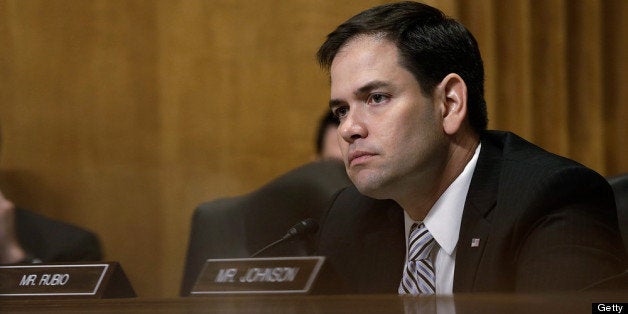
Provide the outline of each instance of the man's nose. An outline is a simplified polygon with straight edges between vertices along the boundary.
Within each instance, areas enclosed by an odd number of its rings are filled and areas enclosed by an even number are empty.
[[[351,110],[345,118],[341,122],[339,128],[340,135],[345,142],[351,143],[358,139],[367,137],[368,133],[365,121],[362,114],[355,110]]]

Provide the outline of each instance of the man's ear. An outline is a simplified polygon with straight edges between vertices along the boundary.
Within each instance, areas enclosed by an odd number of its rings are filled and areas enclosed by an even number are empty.
[[[442,110],[443,128],[446,134],[453,135],[459,131],[467,116],[467,89],[466,84],[462,78],[458,74],[450,73],[442,80],[438,87],[443,93],[443,105]]]

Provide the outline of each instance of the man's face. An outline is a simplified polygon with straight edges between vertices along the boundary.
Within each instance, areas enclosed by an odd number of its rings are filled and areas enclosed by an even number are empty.
[[[399,65],[398,49],[392,42],[377,36],[360,36],[350,40],[335,56],[330,70],[331,78],[331,95],[330,106],[341,122],[338,131],[339,140],[344,162],[349,176],[360,192],[371,197],[382,199],[390,198],[395,200],[433,188],[437,177],[442,171],[446,162],[447,150],[447,142],[442,124],[441,111],[431,98],[423,95],[418,82],[410,72]]]

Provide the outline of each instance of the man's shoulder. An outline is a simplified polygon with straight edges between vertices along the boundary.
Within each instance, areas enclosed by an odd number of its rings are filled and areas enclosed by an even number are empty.
[[[73,235],[81,235],[90,236],[95,234],[90,231],[75,225],[55,219],[46,216],[23,208],[16,208],[16,224],[19,229],[26,229],[30,232],[34,232],[41,231],[39,232],[69,233]]]
[[[571,169],[576,169],[592,171],[583,165],[573,160],[546,150],[532,143],[512,132],[498,131],[484,131],[481,137],[483,146],[500,152],[500,157],[505,164],[505,166],[516,167],[524,171],[533,170],[556,171]]]
[[[25,248],[30,253],[42,259],[46,262],[59,261],[68,261],[99,260],[102,256],[99,237],[93,232],[78,226],[42,215],[32,211],[20,208],[16,208],[16,232],[20,242]]]
[[[612,199],[612,192],[606,180],[597,172],[571,159],[547,151],[529,142],[513,133],[496,131],[488,131],[483,134],[482,141],[482,149],[487,148],[491,157],[486,157],[482,165],[484,173],[493,173],[498,172],[498,190],[502,196],[514,201],[526,203],[522,200],[536,200],[540,198],[555,201],[561,197],[572,200],[579,198],[590,198],[592,193],[601,198]],[[486,170],[492,164],[499,164],[498,169]]]

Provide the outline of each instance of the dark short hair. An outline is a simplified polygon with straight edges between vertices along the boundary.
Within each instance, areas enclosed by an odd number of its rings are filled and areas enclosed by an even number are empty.
[[[316,154],[321,155],[323,148],[323,143],[326,131],[329,126],[333,126],[337,127],[339,125],[339,121],[332,112],[328,110],[324,115],[320,118],[317,131],[316,144]]]
[[[421,87],[423,93],[428,97],[432,95],[434,89],[448,74],[453,73],[460,75],[467,85],[468,95],[468,115],[471,126],[478,132],[486,129],[488,121],[484,91],[484,68],[477,42],[473,36],[463,25],[437,9],[421,3],[407,1],[387,4],[371,8],[354,16],[339,26],[329,35],[317,53],[318,62],[324,69],[329,70],[338,51],[344,47],[348,41],[359,35],[382,35],[388,40],[396,44],[400,55],[400,65],[412,73]]]

